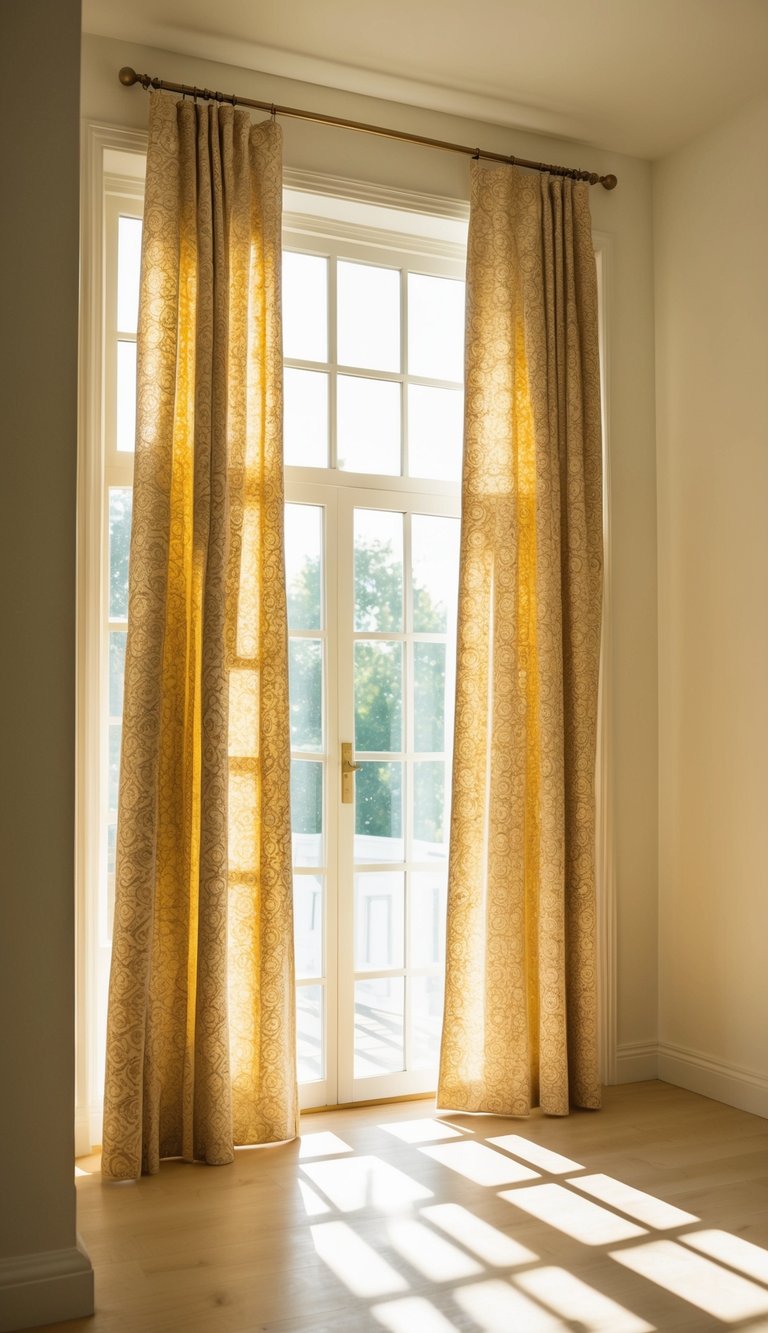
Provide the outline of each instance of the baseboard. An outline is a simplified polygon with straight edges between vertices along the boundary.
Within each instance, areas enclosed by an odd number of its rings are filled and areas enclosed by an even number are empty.
[[[12,1333],[12,1331],[92,1315],[94,1310],[93,1287],[93,1271],[88,1257],[78,1245],[66,1249],[0,1258],[0,1333]]]
[[[768,1118],[768,1077],[754,1070],[721,1062],[703,1053],[669,1043],[660,1043],[658,1050],[658,1077],[662,1080],[757,1115]]]
[[[616,1052],[616,1083],[620,1084],[650,1080],[658,1078],[658,1047],[656,1041],[638,1043],[623,1043],[618,1045]]]

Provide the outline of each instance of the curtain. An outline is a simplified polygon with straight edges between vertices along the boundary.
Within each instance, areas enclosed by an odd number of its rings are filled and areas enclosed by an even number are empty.
[[[467,281],[466,391],[455,737],[448,895],[446,998],[438,1094],[440,1107],[523,1116],[536,1104],[549,1114],[566,1115],[571,1104],[594,1108],[600,1105],[597,1023],[594,816],[596,729],[602,592],[601,428],[596,275],[586,184],[473,162]]]
[[[137,423],[113,945],[109,1000],[102,1173],[115,1181],[157,1171],[164,1156],[224,1164],[233,1160],[233,1145],[293,1138],[297,1132],[289,783],[290,764],[283,522],[280,279],[281,229],[281,131],[272,121],[253,126],[247,112],[151,95],[138,343]]]

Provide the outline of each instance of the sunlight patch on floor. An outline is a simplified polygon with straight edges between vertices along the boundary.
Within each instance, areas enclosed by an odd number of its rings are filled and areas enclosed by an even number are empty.
[[[638,1222],[655,1229],[664,1229],[682,1226],[700,1221],[697,1217],[644,1192],[629,1186],[607,1175],[601,1174],[591,1174],[567,1181],[568,1184],[632,1217]]]
[[[342,1212],[349,1212],[368,1207],[377,1209],[384,1213],[396,1211],[410,1204],[433,1197],[432,1191],[419,1183],[405,1173],[374,1155],[303,1164],[301,1169],[318,1189]]]
[[[479,1218],[459,1204],[446,1203],[428,1206],[420,1210],[421,1216],[459,1242],[489,1266],[506,1268],[537,1261],[538,1255],[502,1231]]]
[[[310,1229],[316,1253],[353,1295],[363,1298],[373,1298],[409,1290],[409,1285],[405,1278],[399,1273],[346,1223],[340,1220],[312,1225]]]
[[[421,1148],[420,1151],[451,1170],[457,1172],[478,1185],[495,1186],[540,1178],[537,1173],[484,1145],[473,1141],[462,1142]]]
[[[751,1282],[671,1240],[658,1240],[639,1246],[612,1252],[612,1259],[712,1316],[726,1322],[733,1322],[768,1313],[768,1292]]]
[[[304,1181],[299,1179],[298,1184],[305,1210],[309,1217],[314,1217],[324,1215],[332,1211],[330,1204],[323,1200],[319,1194],[309,1185]]]
[[[372,1307],[371,1314],[383,1327],[393,1333],[457,1333],[456,1325],[452,1323],[426,1299],[413,1297],[390,1302]]]
[[[408,1144],[417,1144],[462,1136],[461,1131],[440,1121],[432,1119],[415,1120],[393,1123],[383,1123],[378,1128],[391,1134]]]
[[[492,1279],[456,1289],[453,1294],[456,1301],[464,1312],[473,1320],[484,1333],[563,1333],[569,1326],[502,1280]]]
[[[514,1278],[516,1284],[564,1319],[576,1322],[582,1333],[654,1333],[654,1325],[650,1324],[578,1278],[566,1269],[555,1267],[536,1268]]]
[[[402,1219],[389,1222],[387,1229],[387,1235],[392,1247],[424,1277],[433,1282],[443,1283],[480,1275],[483,1269],[474,1259],[431,1230],[422,1223],[413,1219]]]
[[[497,1147],[550,1174],[565,1174],[583,1169],[580,1164],[539,1144],[514,1134],[509,1134],[487,1139],[488,1143]]]
[[[301,1135],[299,1153],[300,1159],[305,1159],[323,1156],[330,1156],[355,1151],[351,1147],[330,1130],[315,1133]]]
[[[748,1241],[721,1230],[712,1229],[687,1234],[679,1239],[687,1245],[691,1246],[706,1255],[763,1282],[768,1283],[768,1251]]]
[[[574,1194],[563,1186],[552,1183],[501,1192],[500,1196],[523,1211],[569,1236],[588,1245],[604,1245],[648,1234],[645,1230],[590,1201]]]

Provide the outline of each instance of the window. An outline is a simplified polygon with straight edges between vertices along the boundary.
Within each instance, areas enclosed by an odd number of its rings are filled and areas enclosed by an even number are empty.
[[[462,205],[290,172],[285,193],[283,307],[285,367],[286,551],[291,676],[292,798],[299,1073],[303,1106],[429,1090],[434,1087],[442,998],[462,416],[463,275],[467,209]],[[112,913],[133,459],[136,324],[145,136],[90,127],[86,193],[83,439],[79,479],[78,870],[78,1153],[99,1141]],[[599,840],[603,961],[612,957],[610,855],[603,830]],[[352,802],[342,801],[341,742],[350,743],[356,764]],[[610,1018],[603,1021],[607,1070],[613,1057]],[[602,730],[599,771],[605,778],[606,732]]]

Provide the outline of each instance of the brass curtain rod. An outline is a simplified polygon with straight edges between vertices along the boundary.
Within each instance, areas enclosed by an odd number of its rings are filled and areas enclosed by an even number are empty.
[[[618,178],[613,174],[601,176],[592,172],[529,160],[511,155],[507,155],[328,115],[323,113],[310,112],[272,103],[172,82],[138,73],[131,67],[123,67],[119,72],[119,80],[126,88],[139,83],[146,91],[151,88],[180,94],[203,100],[209,100],[262,110],[270,113],[348,129],[392,139],[459,153],[475,158],[515,165],[550,174],[588,182],[593,185],[599,183],[607,190],[615,189]]]

